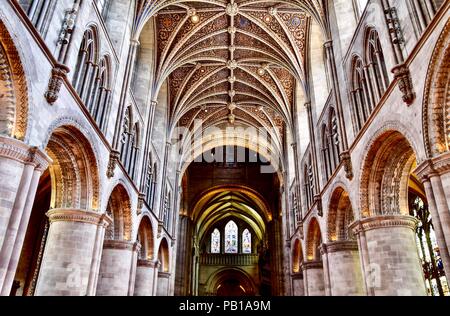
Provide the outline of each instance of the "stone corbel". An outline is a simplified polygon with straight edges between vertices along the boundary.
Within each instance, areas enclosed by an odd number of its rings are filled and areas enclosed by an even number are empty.
[[[158,222],[158,227],[157,238],[161,238],[164,225],[165,224],[161,221]]]
[[[110,154],[110,158],[108,163],[107,172],[107,177],[110,178],[114,177],[114,173],[116,165],[119,160],[120,156],[120,154],[118,151],[114,150],[112,150]]]
[[[322,199],[320,195],[316,195],[315,197],[314,195],[314,202],[317,206],[317,210],[318,216],[322,217],[323,216],[323,212]]]
[[[298,228],[298,232],[301,240],[302,239],[303,241],[304,237],[304,234],[303,223],[304,222],[300,221],[297,224]]]
[[[340,157],[343,164],[347,179],[348,179],[351,181],[353,178],[354,177],[352,164],[351,157],[350,153],[347,151],[341,153]]]
[[[51,77],[49,81],[48,88],[45,94],[45,97],[48,103],[52,105],[58,100],[61,88],[62,82],[66,79],[67,75],[70,71],[70,69],[66,66],[62,64],[56,64],[52,70]]]
[[[412,104],[416,98],[416,94],[414,90],[412,79],[410,71],[406,64],[400,64],[393,68],[392,71],[395,79],[398,83],[399,88],[402,93],[402,99],[408,106]]]
[[[139,193],[138,199],[137,210],[137,214],[138,216],[142,214],[142,209],[144,205],[145,199],[145,194],[143,193]]]

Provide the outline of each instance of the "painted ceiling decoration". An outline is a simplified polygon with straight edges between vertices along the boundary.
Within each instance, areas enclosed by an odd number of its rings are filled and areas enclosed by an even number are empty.
[[[157,53],[156,81],[153,94],[156,95],[164,82],[168,81],[172,128],[176,125],[187,127],[194,132],[194,121],[200,118],[203,122],[202,127],[232,125],[249,126],[266,129],[277,143],[277,147],[281,149],[286,129],[292,128],[292,117],[297,83],[305,84],[305,58],[307,47],[308,32],[311,19],[323,25],[323,11],[319,0],[284,0],[279,1],[257,0],[142,0],[137,3],[138,16],[134,29],[137,38],[145,23],[153,17],[156,25]]]

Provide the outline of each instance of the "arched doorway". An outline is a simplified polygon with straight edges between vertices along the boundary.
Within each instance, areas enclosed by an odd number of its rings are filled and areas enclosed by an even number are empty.
[[[224,268],[211,276],[207,283],[207,291],[208,295],[216,296],[229,297],[254,296],[257,293],[252,277],[245,272],[239,269]]]

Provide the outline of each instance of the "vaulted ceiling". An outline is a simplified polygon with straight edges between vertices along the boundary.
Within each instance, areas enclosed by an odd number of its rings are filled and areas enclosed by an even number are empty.
[[[210,126],[222,128],[236,124],[267,129],[274,140],[282,147],[285,129],[291,125],[296,84],[305,80],[305,60],[309,27],[311,18],[318,22],[322,21],[323,13],[319,0],[283,0],[279,1],[257,0],[152,0],[140,2],[138,18],[135,27],[137,33],[150,17],[154,17],[156,26],[157,54],[156,82],[168,81],[172,123],[194,129],[194,119],[202,119],[204,129]]]

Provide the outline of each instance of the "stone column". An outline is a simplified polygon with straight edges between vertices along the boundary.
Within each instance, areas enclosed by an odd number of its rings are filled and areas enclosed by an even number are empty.
[[[171,274],[166,272],[159,272],[158,275],[158,283],[157,287],[156,296],[168,296],[169,284],[169,282]]]
[[[43,172],[48,166],[51,160],[47,155],[35,147],[31,147],[20,141],[11,138],[0,136],[0,178],[2,180],[0,184],[0,295],[5,296],[10,294],[11,289],[27,228],[39,180]]]
[[[153,293],[155,297],[157,294],[158,288],[158,284],[159,268],[161,267],[161,263],[158,259],[153,262],[154,263],[154,267],[153,284]]]
[[[101,248],[99,246],[110,220],[106,215],[90,211],[73,209],[54,209],[47,213],[50,223],[49,231],[36,286],[35,296],[82,296],[95,295],[94,287],[97,278],[99,265],[98,266]]]
[[[137,263],[134,296],[153,296],[153,280],[155,272],[155,265],[153,261],[149,260],[144,260],[140,259]]]
[[[305,296],[304,280],[302,271],[301,273],[296,273],[291,275],[292,283],[292,295],[295,296]]]
[[[103,246],[103,252],[100,267],[99,278],[97,288],[97,296],[126,296],[131,295],[134,290],[134,280],[136,269],[136,255],[139,251],[140,247],[139,243],[127,241],[107,240]],[[131,287],[133,290],[130,291]]]
[[[364,233],[365,237],[367,256],[364,268],[366,284],[369,294],[377,296],[422,296],[426,295],[425,283],[415,238],[415,229],[417,225],[417,219],[410,216],[392,215],[387,215],[383,216],[377,216],[363,219],[352,224],[351,227],[357,236]]]
[[[355,241],[339,241],[322,245],[321,251],[327,256],[328,264],[329,286],[330,296],[355,296],[364,295],[364,287],[357,242]]]
[[[450,273],[450,153],[447,153],[426,161],[419,165],[414,172],[421,180],[425,188],[427,200],[436,236],[436,240],[440,250],[441,257],[446,273]]]
[[[302,264],[302,270],[304,274],[305,282],[305,296],[324,296],[325,294],[324,274],[323,269],[323,263],[319,261],[314,261],[310,262],[306,262]]]

